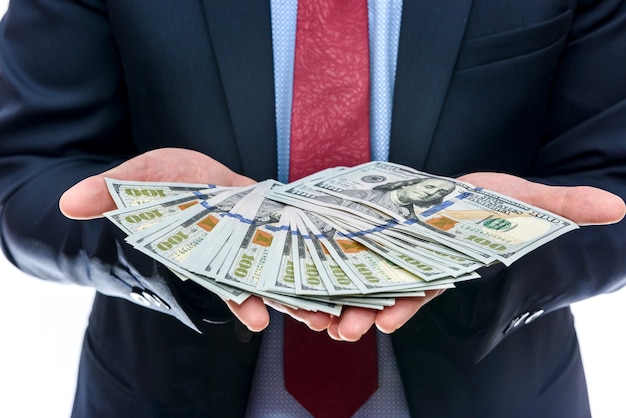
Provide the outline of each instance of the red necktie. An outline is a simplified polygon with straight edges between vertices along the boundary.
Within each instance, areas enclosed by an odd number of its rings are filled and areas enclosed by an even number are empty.
[[[367,0],[299,0],[298,5],[294,73],[290,153],[290,182],[329,167],[344,165],[350,166],[369,161],[370,157],[369,124],[369,56]]]
[[[329,167],[344,165],[351,166],[368,161],[370,157],[369,124],[369,57],[367,0],[298,0],[290,153],[290,182]],[[285,387],[296,400],[317,418],[342,418],[352,416],[378,388],[378,373],[375,332],[371,330],[356,343],[338,342],[331,339],[325,332],[317,333],[287,316],[285,320],[284,350]]]

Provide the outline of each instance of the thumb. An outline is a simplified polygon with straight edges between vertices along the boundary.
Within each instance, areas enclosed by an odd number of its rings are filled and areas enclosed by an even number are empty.
[[[569,219],[580,225],[596,225],[616,223],[623,219],[626,213],[626,205],[620,197],[612,193],[598,188],[587,186],[551,186],[533,182],[511,175],[499,173],[473,173],[460,178],[460,180],[469,182],[477,186],[498,192],[535,206],[552,212]]]
[[[607,191],[595,187],[583,186],[566,187],[541,185],[531,197],[528,203],[544,208],[567,218],[581,225],[599,225],[616,223],[624,218],[626,211],[626,205],[620,197]]]
[[[71,219],[83,220],[101,217],[104,212],[116,209],[116,205],[108,192],[104,179],[105,175],[101,174],[83,180],[73,186],[62,194],[59,203],[59,207],[62,213],[67,217]]]

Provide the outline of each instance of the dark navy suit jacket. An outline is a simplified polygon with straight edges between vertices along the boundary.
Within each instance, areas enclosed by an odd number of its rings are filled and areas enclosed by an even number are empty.
[[[235,321],[219,299],[192,284],[179,282],[162,267],[128,246],[114,226],[103,220],[81,222],[65,219],[58,210],[58,198],[70,185],[146,150],[170,146],[196,149],[212,156],[234,170],[258,180],[276,177],[276,142],[269,0],[14,0],[0,28],[0,179],[1,243],[6,256],[23,271],[43,279],[92,286],[98,291],[84,343],[74,415],[78,417],[155,417],[242,416],[262,334],[252,335]],[[475,171],[501,171],[552,184],[598,186],[626,197],[626,4],[617,0],[404,0],[392,118],[390,160],[434,173],[453,176]],[[589,415],[584,378],[569,303],[623,286],[626,269],[624,223],[580,229],[548,244],[507,268],[493,267],[482,270],[483,279],[464,284],[436,299],[393,335],[393,343],[410,410],[414,416],[539,417],[572,417]],[[171,307],[148,309],[131,303],[131,288],[151,290]],[[546,313],[526,326],[516,318],[542,310]]]

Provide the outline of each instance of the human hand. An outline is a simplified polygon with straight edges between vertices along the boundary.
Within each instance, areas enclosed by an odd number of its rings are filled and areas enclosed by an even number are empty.
[[[498,173],[473,173],[458,178],[476,186],[495,191],[563,216],[581,225],[608,224],[620,221],[625,216],[626,206],[620,197],[601,189],[585,186],[571,187],[549,186],[528,181],[515,176]],[[429,291],[425,297],[398,298],[395,305],[379,311],[361,308],[345,308],[340,317],[332,317],[327,330],[330,336],[335,339],[349,341],[357,341],[374,323],[381,332],[391,333],[408,321],[420,308],[443,292],[439,291]]]
[[[104,212],[116,209],[116,205],[110,196],[104,178],[108,177],[122,180],[178,182],[197,183],[208,183],[225,186],[245,186],[255,183],[252,179],[237,174],[218,162],[204,154],[190,150],[175,148],[165,148],[147,152],[129,160],[112,169],[100,174],[84,179],[65,192],[60,199],[59,205],[62,213],[69,218],[87,220],[101,217]],[[231,310],[250,330],[259,331],[265,328],[269,323],[269,314],[265,305],[259,297],[250,297],[240,305],[229,301],[225,302]]]
[[[108,191],[104,178],[107,177],[124,180],[163,182],[181,182],[205,184],[214,184],[224,186],[245,186],[255,183],[252,179],[239,175],[217,161],[202,153],[186,149],[174,148],[162,148],[139,155],[103,173],[84,179],[65,192],[60,199],[59,205],[62,213],[69,218],[82,220],[98,218],[105,212],[116,209],[116,206]]]

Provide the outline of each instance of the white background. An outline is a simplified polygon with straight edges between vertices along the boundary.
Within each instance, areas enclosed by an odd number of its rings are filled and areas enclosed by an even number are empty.
[[[26,276],[18,271],[0,255],[0,278],[4,294],[0,306],[0,328],[2,339],[0,346],[0,417],[15,418],[43,417],[48,418],[67,418],[70,414],[82,337],[93,296],[91,289],[49,283]],[[626,317],[626,289],[610,295],[603,295],[575,305],[574,309],[588,382],[593,415],[597,418],[626,417],[626,406],[624,402],[626,383],[626,333],[623,321]],[[0,0],[0,16],[4,11],[8,0]]]

